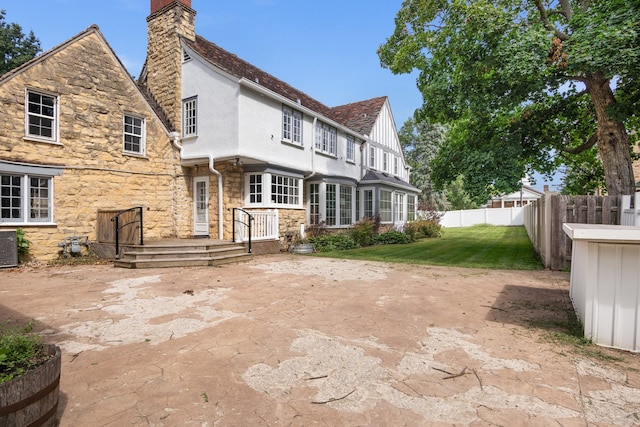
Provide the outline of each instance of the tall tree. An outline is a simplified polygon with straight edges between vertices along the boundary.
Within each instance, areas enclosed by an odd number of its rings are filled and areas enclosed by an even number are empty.
[[[398,134],[404,155],[412,169],[410,177],[412,185],[420,189],[419,203],[422,210],[445,210],[447,206],[443,192],[436,191],[431,180],[431,162],[436,156],[445,138],[446,130],[443,125],[432,124],[427,120],[416,124],[415,120],[410,118],[403,125]]]
[[[603,167],[608,194],[629,194],[635,191],[627,125],[634,123],[640,102],[640,0],[405,0],[395,19],[396,30],[378,50],[382,65],[388,67],[395,73],[407,73],[415,69],[421,71],[417,82],[425,101],[417,117],[451,124],[451,134],[433,166],[433,179],[439,186],[464,174],[465,189],[478,201],[486,200],[489,195],[517,190],[524,174],[533,170],[548,174],[558,166],[558,153],[577,154],[596,146]]]
[[[15,23],[5,23],[6,10],[0,10],[0,75],[4,74],[28,61],[37,55],[41,50],[40,42],[31,30],[27,36],[23,32],[21,26]]]

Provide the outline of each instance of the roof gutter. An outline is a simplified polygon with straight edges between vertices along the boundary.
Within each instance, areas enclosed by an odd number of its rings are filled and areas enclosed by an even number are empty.
[[[218,239],[223,240],[224,236],[223,219],[224,212],[223,207],[223,183],[222,174],[214,168],[214,159],[213,155],[209,154],[205,156],[188,156],[184,155],[183,147],[179,143],[179,136],[177,132],[171,132],[169,135],[175,147],[180,150],[180,160],[190,160],[207,159],[208,161],[209,170],[218,177],[218,231],[219,235]]]

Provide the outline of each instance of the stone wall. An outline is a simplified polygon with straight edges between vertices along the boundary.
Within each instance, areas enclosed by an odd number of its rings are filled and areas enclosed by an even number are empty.
[[[57,243],[69,235],[88,235],[91,240],[95,239],[96,218],[98,209],[125,209],[138,205],[150,208],[145,213],[145,238],[155,238],[184,235],[190,228],[190,190],[185,186],[189,182],[188,171],[180,167],[179,152],[171,143],[166,131],[140,93],[131,78],[121,66],[97,29],[91,28],[57,50],[46,54],[31,65],[0,81],[0,160],[33,164],[53,165],[63,169],[63,174],[53,178],[53,225],[41,226],[34,224],[21,225],[27,238],[32,241],[31,252],[36,259],[51,259],[58,254]],[[25,138],[25,88],[43,91],[59,97],[59,143],[40,142]],[[146,152],[142,156],[123,153],[123,114],[129,114],[145,118],[146,138]],[[16,228],[16,225],[6,224],[1,228]]]

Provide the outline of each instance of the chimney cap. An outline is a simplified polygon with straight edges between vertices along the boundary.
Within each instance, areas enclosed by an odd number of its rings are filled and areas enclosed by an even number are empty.
[[[174,3],[179,3],[191,8],[192,0],[151,0],[151,15]]]

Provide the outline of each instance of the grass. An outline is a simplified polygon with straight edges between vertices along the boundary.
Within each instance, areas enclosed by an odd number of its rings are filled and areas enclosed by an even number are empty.
[[[318,256],[346,259],[351,259],[458,267],[516,270],[540,270],[544,267],[535,253],[524,227],[487,226],[483,225],[471,227],[444,229],[442,238],[426,239],[414,243],[398,245],[380,245],[344,251],[337,251],[319,254]]]

